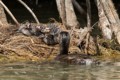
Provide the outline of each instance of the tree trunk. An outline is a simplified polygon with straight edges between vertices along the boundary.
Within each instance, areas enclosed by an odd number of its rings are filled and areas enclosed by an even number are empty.
[[[62,22],[65,26],[66,24],[66,17],[65,4],[65,0],[56,0],[56,2],[59,14],[62,20]]]
[[[72,0],[65,0],[65,4],[66,14],[66,24],[68,27],[69,28],[74,27],[79,28],[78,24],[79,26],[79,24],[76,17],[73,7]]]
[[[98,8],[99,22],[99,26],[102,32],[103,37],[107,39],[112,39],[112,32],[109,21],[108,20],[104,11],[103,8],[102,3],[101,5],[100,0],[96,0],[96,3]]]
[[[73,7],[72,0],[56,0],[58,10],[61,18],[64,25],[66,25],[67,28],[71,29],[71,27],[74,27],[79,28],[79,24],[76,17]]]
[[[3,7],[0,3],[0,26],[2,26],[6,24],[8,24],[5,12],[4,11]]]
[[[104,19],[105,18],[108,24],[108,25],[105,26],[108,27],[110,31],[108,35],[110,35],[110,40],[112,37],[116,38],[118,43],[120,44],[120,21],[118,15],[119,14],[117,14],[112,1],[110,0],[108,0],[106,3],[106,0],[97,0],[97,3],[99,8],[97,9],[101,8],[101,11],[99,9],[99,14],[101,12],[101,15],[104,11],[104,16],[100,16],[102,17],[98,16],[101,18],[101,23],[103,24],[107,24],[103,21]],[[112,31],[114,34],[114,36],[112,36]],[[109,32],[107,31],[103,32],[105,33]],[[101,7],[99,7],[100,4]]]

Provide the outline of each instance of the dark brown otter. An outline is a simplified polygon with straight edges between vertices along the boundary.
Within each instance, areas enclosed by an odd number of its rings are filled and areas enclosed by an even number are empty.
[[[69,55],[68,54],[70,41],[70,34],[69,33],[65,31],[61,31],[59,35],[59,48],[60,48],[58,56],[54,59],[56,60],[60,60],[60,61],[65,59],[66,61],[66,59]]]
[[[68,53],[70,41],[70,34],[68,32],[64,31],[63,31],[61,32],[60,33],[59,43],[60,47],[60,55],[67,55]]]
[[[43,39],[43,42],[47,44],[48,45],[54,45],[59,43],[57,38],[59,37],[55,35],[47,34],[49,35],[45,35]]]
[[[100,62],[96,60],[92,59],[92,56],[84,54],[70,54],[68,55],[70,40],[70,34],[68,32],[64,31],[63,31],[61,32],[60,33],[59,43],[60,47],[59,45],[60,49],[60,53],[59,54],[55,59],[55,60],[59,60],[59,61],[68,63],[73,64],[86,65],[99,64]]]

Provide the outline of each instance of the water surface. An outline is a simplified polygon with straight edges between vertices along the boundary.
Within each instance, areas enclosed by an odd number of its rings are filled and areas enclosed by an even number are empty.
[[[71,65],[59,63],[46,63],[42,64],[34,63],[11,63],[7,64],[0,64],[0,80],[120,80],[120,65],[115,65],[111,64],[98,66],[96,65],[91,66],[79,65]]]

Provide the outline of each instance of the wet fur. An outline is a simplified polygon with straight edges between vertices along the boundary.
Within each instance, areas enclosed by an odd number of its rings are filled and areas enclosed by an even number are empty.
[[[59,42],[60,48],[60,55],[67,55],[68,53],[70,40],[70,36],[68,32],[64,31],[63,30],[60,34],[60,44]]]

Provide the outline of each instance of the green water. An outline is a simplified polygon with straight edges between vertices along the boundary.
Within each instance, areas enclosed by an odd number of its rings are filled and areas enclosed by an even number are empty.
[[[10,63],[8,64],[0,64],[0,80],[120,80],[120,65],[113,65],[113,64],[98,66],[87,66],[75,65],[71,65],[56,63],[46,63],[42,64],[30,63]]]

